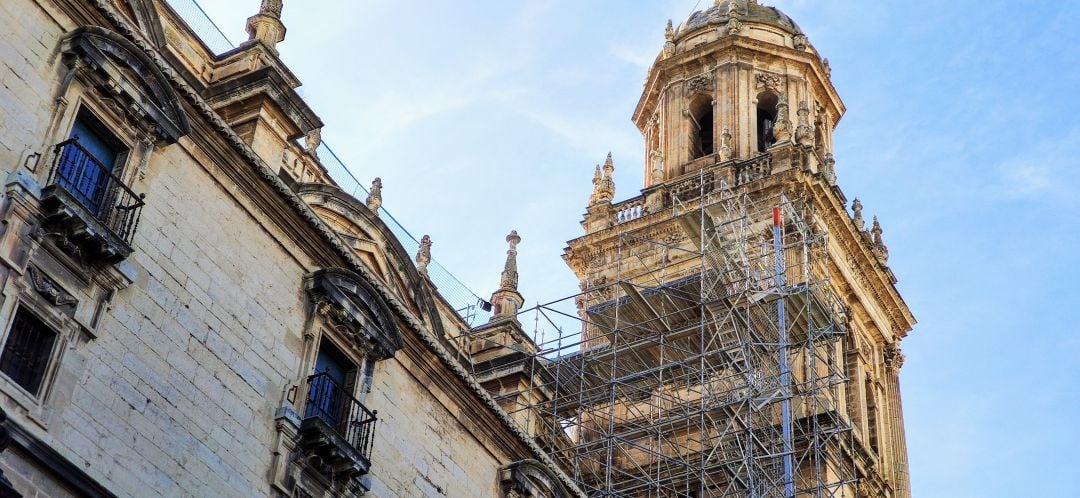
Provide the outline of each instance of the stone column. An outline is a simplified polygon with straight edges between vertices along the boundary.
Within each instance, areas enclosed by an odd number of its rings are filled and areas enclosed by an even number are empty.
[[[893,466],[891,479],[895,498],[911,498],[910,479],[900,389],[899,375],[904,359],[898,344],[894,343],[887,346],[884,353],[884,360],[886,367],[887,404],[889,412],[890,435],[892,442],[891,446],[893,454]]]

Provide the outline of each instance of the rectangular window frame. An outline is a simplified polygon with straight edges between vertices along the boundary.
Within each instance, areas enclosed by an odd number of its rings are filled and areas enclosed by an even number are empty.
[[[8,343],[18,310],[23,310],[32,314],[56,334],[38,390],[35,395],[0,371],[0,391],[26,411],[30,419],[47,430],[46,407],[52,396],[60,366],[71,339],[71,323],[63,317],[59,318],[49,311],[51,307],[40,302],[38,297],[32,295],[34,289],[24,289],[20,284],[13,288],[7,286],[3,292],[4,303],[1,310],[4,315],[3,328],[0,332],[0,353]]]
[[[43,392],[46,380],[57,345],[60,341],[60,333],[49,325],[30,308],[23,306],[18,306],[12,315],[4,340],[0,345],[0,372],[11,381],[23,389],[30,396],[37,397]],[[35,357],[32,362],[41,364],[21,365],[21,377],[27,377],[20,380],[4,368],[7,355],[15,351],[9,348],[16,332],[16,327],[21,319],[26,321],[27,328],[19,329],[24,332],[41,334],[42,332],[51,334],[47,350],[31,351]],[[34,384],[32,390],[26,383]],[[25,337],[23,341],[28,341],[31,337]],[[33,369],[33,372],[24,372],[28,369]],[[12,360],[11,365],[18,364]]]

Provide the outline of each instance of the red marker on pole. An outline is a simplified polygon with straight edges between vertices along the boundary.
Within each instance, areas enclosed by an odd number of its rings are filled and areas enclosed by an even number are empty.
[[[781,208],[777,207],[773,209],[773,221],[774,227],[781,227]]]

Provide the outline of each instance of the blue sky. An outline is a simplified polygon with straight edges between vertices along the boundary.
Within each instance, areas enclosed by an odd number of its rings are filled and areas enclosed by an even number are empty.
[[[1071,313],[1080,312],[1077,254],[1080,246],[1080,47],[1080,2],[780,0],[772,3],[793,17],[832,64],[834,82],[848,109],[835,134],[838,180],[849,198],[858,197],[882,222],[900,289],[920,322],[903,345],[907,358],[902,374],[914,495],[921,497],[1068,496],[1074,449],[1080,444],[1080,338]],[[553,300],[576,292],[576,280],[560,259],[565,241],[578,236],[594,165],[613,151],[619,200],[634,195],[642,183],[641,140],[629,119],[639,95],[646,69],[660,49],[665,19],[683,20],[698,2],[589,0],[430,2],[332,0],[315,3],[285,1],[286,39],[279,47],[284,59],[305,84],[302,93],[327,124],[323,136],[363,182],[383,177],[385,206],[412,232],[434,238],[433,256],[482,296],[496,288],[509,229],[520,231],[521,291],[530,302]],[[202,0],[203,7],[233,41],[242,41],[244,20],[257,10],[258,1]]]

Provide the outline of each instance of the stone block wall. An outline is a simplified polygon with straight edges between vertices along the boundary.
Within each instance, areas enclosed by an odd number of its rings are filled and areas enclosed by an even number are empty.
[[[270,480],[276,430],[274,416],[293,380],[302,375],[306,310],[303,277],[320,266],[280,227],[272,224],[260,204],[224,174],[231,168],[251,168],[246,163],[222,164],[209,159],[190,136],[153,150],[144,175],[133,181],[132,189],[147,196],[127,264],[133,268],[134,282],[111,297],[97,324],[87,322],[97,297],[71,289],[81,301],[76,315],[85,330],[67,342],[41,416],[32,419],[4,394],[12,385],[0,383],[0,401],[10,418],[92,479],[118,496],[273,496]],[[499,468],[524,456],[501,454],[489,437],[461,422],[473,416],[440,386],[415,373],[415,365],[401,354],[376,365],[373,387],[364,402],[380,412],[369,475],[372,496],[500,496]],[[63,135],[70,122],[56,121],[60,68],[59,39],[76,25],[50,0],[7,0],[0,7],[0,141],[0,178],[23,167],[30,153],[42,154],[41,164],[28,174],[43,184],[49,170],[50,136]],[[77,492],[15,444],[0,456],[0,467],[25,496],[79,496]],[[198,116],[191,116],[194,127],[204,127]],[[454,376],[444,364],[440,375]]]

